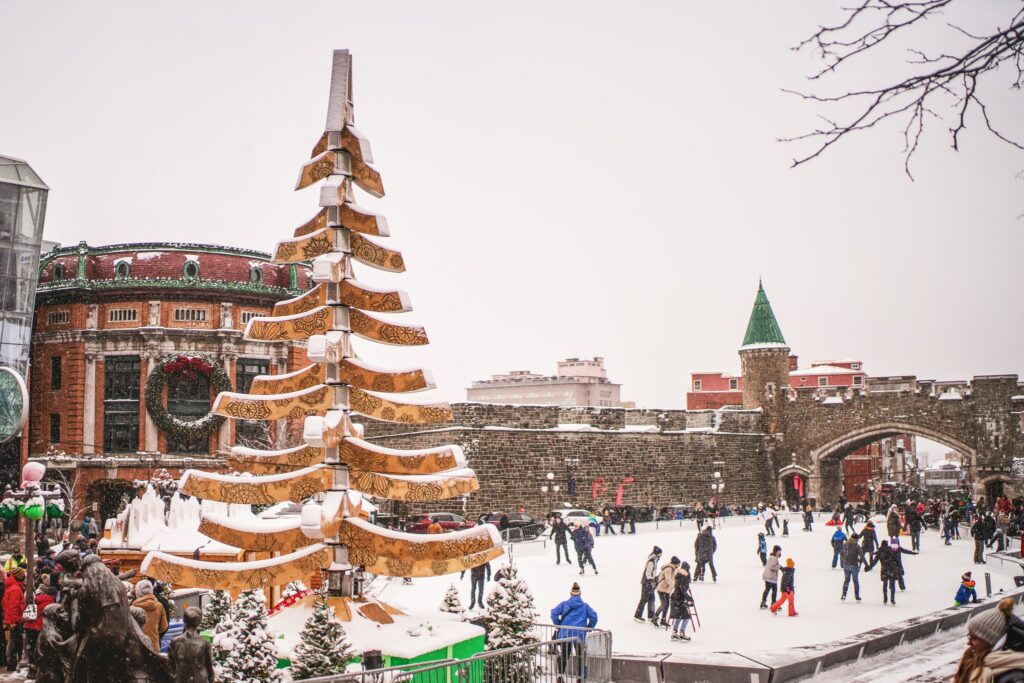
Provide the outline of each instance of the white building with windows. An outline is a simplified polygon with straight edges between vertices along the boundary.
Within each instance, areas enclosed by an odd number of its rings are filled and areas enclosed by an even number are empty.
[[[486,380],[474,381],[467,391],[467,400],[472,402],[506,404],[611,407],[621,407],[620,385],[609,381],[601,356],[590,359],[569,358],[558,362],[555,376],[546,376],[528,371],[513,371],[506,374],[497,374]]]

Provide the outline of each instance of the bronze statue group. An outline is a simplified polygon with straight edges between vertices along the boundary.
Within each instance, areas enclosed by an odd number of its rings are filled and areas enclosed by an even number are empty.
[[[152,596],[151,583],[144,579],[136,585],[136,592],[142,600],[137,599],[134,607],[129,601],[124,583],[95,554],[82,556],[77,549],[62,551],[55,560],[60,571],[59,601],[48,604],[42,610],[42,627],[33,657],[36,683],[144,683],[214,683],[214,672],[211,646],[198,632],[203,613],[196,607],[186,608],[184,616],[185,632],[171,642],[168,657],[159,653],[159,633],[147,633],[148,614],[145,596]]]

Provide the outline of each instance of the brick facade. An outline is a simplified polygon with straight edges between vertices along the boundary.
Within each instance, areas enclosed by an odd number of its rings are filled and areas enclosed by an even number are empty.
[[[116,455],[121,463],[141,452],[155,453],[160,461],[168,450],[167,437],[154,426],[145,408],[145,388],[150,371],[166,356],[187,351],[206,353],[223,366],[234,388],[239,358],[266,361],[269,373],[287,373],[308,364],[303,346],[292,342],[256,342],[243,339],[243,313],[271,315],[274,303],[301,294],[311,284],[308,267],[270,264],[267,253],[199,245],[148,244],[93,248],[83,244],[45,254],[41,262],[30,375],[31,411],[28,433],[28,454],[36,458],[52,450],[90,459]],[[139,356],[137,442],[117,452],[106,452],[104,445],[105,409],[105,370],[112,357]],[[237,428],[231,420],[212,434],[205,450],[190,457],[220,460],[234,442]],[[121,478],[145,478],[126,464],[113,467],[85,462],[79,473],[88,480],[102,470]],[[60,387],[54,390],[53,357],[60,357]],[[51,439],[51,420],[59,420],[59,439]],[[198,263],[198,270],[186,270],[186,263]],[[283,428],[284,424],[271,427],[271,434]]]

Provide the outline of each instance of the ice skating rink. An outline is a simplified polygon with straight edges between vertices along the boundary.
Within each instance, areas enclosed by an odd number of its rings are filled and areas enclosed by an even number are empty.
[[[904,557],[907,591],[898,593],[896,607],[883,606],[878,565],[869,573],[860,572],[862,603],[854,601],[852,585],[846,602],[840,602],[843,571],[831,568],[833,527],[824,526],[825,515],[807,533],[795,515],[790,522],[790,537],[767,537],[769,551],[776,542],[783,548],[782,557],[795,559],[796,618],[759,609],[762,566],[756,553],[758,533],[764,526],[754,518],[725,517],[723,527],[714,531],[719,543],[715,561],[719,581],[694,582],[692,590],[701,622],[690,642],[671,642],[668,632],[632,621],[640,593],[640,579],[645,559],[655,544],[663,548],[662,565],[675,555],[693,565],[696,527],[693,521],[638,525],[637,535],[597,536],[593,553],[600,575],[579,576],[577,565],[555,564],[554,545],[549,541],[543,550],[538,543],[511,546],[515,564],[532,589],[542,623],[550,623],[550,608],[568,597],[572,583],[579,580],[583,597],[599,614],[599,627],[613,630],[614,651],[624,653],[731,650],[759,651],[831,641],[952,605],[963,572],[973,570],[980,598],[985,597],[983,572],[991,572],[993,593],[1013,589],[1013,575],[1024,573],[1015,565],[994,560],[979,566],[972,564],[973,544],[965,528],[960,532],[964,538],[947,547],[934,528],[922,533],[922,554]],[[464,606],[469,607],[469,572],[460,580],[458,576],[417,579],[409,587],[394,579],[379,595],[384,600],[413,610],[436,611],[450,583],[458,585]],[[495,571],[507,561],[504,557],[491,565]],[[910,537],[902,536],[901,545],[910,549]],[[880,540],[886,527],[876,522]]]

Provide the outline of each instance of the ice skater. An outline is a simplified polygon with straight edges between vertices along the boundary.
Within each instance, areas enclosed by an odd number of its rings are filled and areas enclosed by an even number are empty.
[[[762,578],[765,585],[760,604],[760,609],[766,609],[768,605],[769,592],[771,595],[771,603],[774,604],[778,597],[778,585],[779,573],[781,565],[781,547],[776,544],[768,558],[762,573]]]
[[[841,528],[837,527],[832,537],[830,542],[833,549],[832,567],[834,570],[838,566],[843,544],[847,541],[847,537]]]
[[[902,555],[906,554],[915,555],[918,553],[906,549],[900,546],[899,537],[893,537],[890,541],[890,548],[895,554],[899,572],[897,582],[901,591],[906,591],[905,576],[905,571],[903,566]]]
[[[662,549],[655,545],[646,560],[641,579],[641,597],[634,614],[634,620],[644,624],[643,613],[646,604],[647,620],[653,623],[655,622],[655,595],[657,584],[658,566],[662,553]]]
[[[871,571],[876,564],[880,565],[880,576],[882,584],[883,604],[890,604],[895,607],[896,583],[899,577],[899,554],[891,548],[888,541],[883,540],[873,561],[864,570]]]
[[[795,567],[795,561],[791,558],[787,558],[785,567],[781,569],[781,583],[780,588],[782,595],[771,607],[771,614],[776,615],[784,604],[788,603],[788,616],[793,617],[798,615],[795,609],[795,585],[794,581]]]
[[[861,539],[861,543],[867,563],[872,562],[875,554],[878,543],[877,533],[873,522],[868,521],[862,530],[860,535]]]
[[[580,571],[580,575],[585,575],[585,563],[589,562],[594,571],[594,575],[598,575],[598,571],[592,555],[592,550],[594,546],[594,539],[589,530],[588,525],[576,524],[571,534],[574,543],[574,547],[577,554]]]
[[[669,626],[668,620],[671,595],[674,589],[675,581],[675,575],[681,563],[679,557],[673,556],[668,564],[663,565],[658,577],[657,590],[659,605],[655,615],[655,624],[664,628]]]
[[[854,595],[857,602],[861,602],[859,586],[859,572],[864,562],[864,551],[858,543],[858,535],[854,533],[846,540],[841,549],[841,560],[844,576],[841,600],[845,602],[851,580],[854,588]]]
[[[767,549],[765,535],[763,532],[758,532],[758,546],[756,552],[763,566],[765,566],[767,562]]]
[[[808,532],[812,532],[813,530],[812,526],[813,522],[813,512],[809,505],[805,507],[803,513],[804,521],[804,525],[803,530]]]
[[[672,640],[680,640],[687,641],[691,640],[685,632],[690,620],[690,607],[694,604],[690,590],[689,564],[683,561],[674,578],[674,587],[671,597],[670,615],[673,629]]]
[[[550,537],[554,539],[556,550],[556,565],[560,564],[562,552],[564,551],[566,561],[571,566],[573,562],[568,550],[568,535],[570,531],[560,515],[556,515],[552,523]]]
[[[713,560],[714,553],[717,551],[717,541],[713,535],[711,526],[706,526],[697,536],[695,540],[695,553],[696,569],[694,575],[694,580],[704,581],[705,573],[705,565],[709,565],[711,570],[713,581],[717,583],[717,572]]]
[[[575,663],[584,661],[586,649],[585,644],[587,629],[595,628],[599,620],[596,611],[582,599],[579,583],[573,583],[570,592],[570,598],[556,605],[550,612],[551,623],[559,627],[555,635],[556,639],[564,641],[559,644],[559,673],[564,674],[582,674],[582,671],[569,671],[576,668]]]

